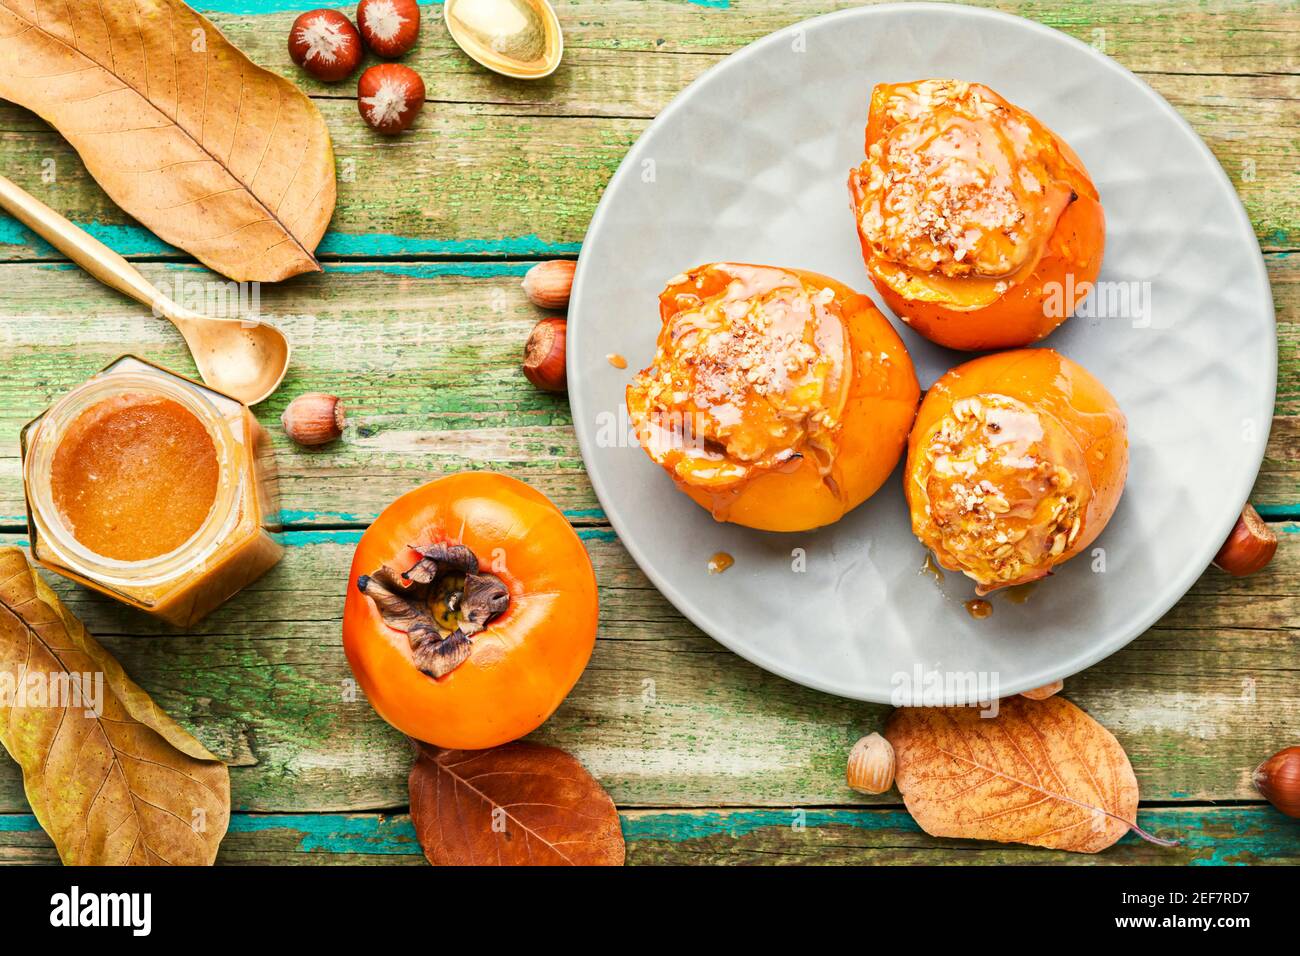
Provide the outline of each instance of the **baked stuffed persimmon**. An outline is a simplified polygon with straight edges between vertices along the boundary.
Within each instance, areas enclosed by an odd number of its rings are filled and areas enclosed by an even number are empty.
[[[1086,369],[1049,349],[1029,349],[984,356],[950,370],[925,394],[910,438],[905,487],[914,532],[943,568],[961,572],[976,582],[979,594],[1045,577],[1057,565],[1086,549],[1102,531],[1117,505],[1125,482],[1128,458],[1126,419],[1107,390]]]
[[[917,82],[877,85],[872,92],[866,135],[866,161],[848,176],[863,256],[870,276],[888,306],[921,335],[941,345],[966,350],[1016,348],[1042,339],[1073,313],[1099,275],[1104,243],[1104,217],[1098,193],[1080,159],[1062,139],[1029,114],[983,85],[931,78]]]
[[[805,530],[832,523],[875,492],[898,463],[917,408],[919,388],[911,360],[898,334],[870,300],[831,278],[795,269],[728,263],[707,264],[671,279],[660,297],[661,330],[653,363],[636,375],[625,396],[638,439],[651,458],[668,472],[680,489],[719,519],[767,531]]]

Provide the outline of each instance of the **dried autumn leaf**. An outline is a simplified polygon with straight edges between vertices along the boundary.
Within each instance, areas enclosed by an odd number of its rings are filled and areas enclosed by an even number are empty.
[[[163,712],[92,637],[33,570],[19,548],[0,548],[0,691],[0,741],[22,768],[26,793],[35,816],[53,840],[65,865],[212,864],[230,818],[229,774],[226,766]],[[97,675],[102,675],[102,700],[93,708]]]
[[[189,252],[211,268],[239,281],[275,281],[307,271],[320,271],[313,254],[333,211],[336,189],[332,147],[322,117],[306,95],[288,81],[254,65],[206,19],[177,0],[0,0],[0,96],[34,111],[69,139],[92,175],[117,204],[165,240]]]
[[[421,744],[409,780],[411,812],[417,835],[428,860],[435,865],[623,865],[625,850],[618,814],[610,797],[574,757],[557,748],[517,742],[482,751],[444,750]]]
[[[1018,696],[1000,701],[997,717],[983,718],[977,708],[905,708],[894,711],[884,734],[896,750],[896,783],[913,818],[930,835],[1023,843],[1078,852],[1099,852],[1136,827],[1138,785],[1125,751],[1110,732],[1066,699],[1057,696],[1037,701]]]

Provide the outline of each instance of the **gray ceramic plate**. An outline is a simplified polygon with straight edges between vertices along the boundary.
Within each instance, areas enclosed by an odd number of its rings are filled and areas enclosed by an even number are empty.
[[[690,620],[729,648],[771,672],[834,694],[872,701],[919,702],[922,686],[945,687],[955,703],[1014,693],[1073,674],[1124,646],[1174,604],[1205,569],[1235,520],[1260,465],[1273,407],[1277,348],[1271,294],[1253,230],[1231,184],[1208,149],[1165,101],[1111,59],[1063,34],[1021,19],[968,7],[891,5],[836,12],[778,32],[729,57],[679,95],[634,145],[604,194],[584,243],[569,314],[568,378],[576,431],[593,484],[616,532],[649,578]],[[869,91],[875,83],[936,76],[981,81],[1033,113],[1075,147],[1100,190],[1108,227],[1102,279],[1141,294],[1121,317],[1074,317],[1044,342],[1088,367],[1107,385],[1129,417],[1132,466],[1122,503],[1100,540],[1102,559],[1078,556],[1018,605],[995,596],[992,618],[973,621],[961,604],[974,595],[970,581],[951,573],[939,584],[921,568],[925,554],[911,534],[898,472],[872,499],[829,528],[802,534],[770,534],[719,523],[680,493],[625,433],[624,386],[651,359],[658,327],[657,295],[668,278],[702,262],[728,259],[822,271],[874,296],[861,259],[845,185],[848,169],[860,162]],[[896,321],[925,387],[964,357],[927,343]],[[734,554],[735,565],[723,575],[706,574],[706,562],[718,550]],[[626,372],[609,365],[610,352],[628,357]],[[793,550],[806,553],[806,571],[794,571]]]

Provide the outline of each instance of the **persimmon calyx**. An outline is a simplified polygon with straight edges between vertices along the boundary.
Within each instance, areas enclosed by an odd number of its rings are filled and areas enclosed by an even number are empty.
[[[485,629],[489,623],[509,607],[509,588],[494,574],[480,571],[477,557],[471,549],[459,544],[437,544],[426,547],[411,547],[421,555],[420,560],[405,572],[396,573],[386,565],[357,579],[357,588],[373,600],[388,626],[407,633],[415,664],[422,672],[434,678],[444,677],[469,658],[472,650],[471,637]]]

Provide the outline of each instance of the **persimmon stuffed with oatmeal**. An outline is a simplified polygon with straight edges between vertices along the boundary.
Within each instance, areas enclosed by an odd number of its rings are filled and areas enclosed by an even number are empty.
[[[1030,114],[980,84],[932,79],[876,86],[872,92],[866,136],[866,161],[848,176],[863,256],[871,279],[889,307],[920,334],[940,345],[967,350],[1017,348],[1042,339],[1073,313],[1099,274],[1104,244],[1104,217],[1098,193],[1080,159],[1064,141]]]
[[[627,388],[627,409],[644,450],[671,475],[678,488],[721,520],[769,531],[805,530],[833,523],[876,491],[897,465],[917,408],[919,388],[911,360],[898,334],[870,300],[831,278],[796,269],[729,263],[706,264],[670,280],[660,297],[661,330],[654,360]]]
[[[1114,512],[1124,486],[1128,460],[1126,420],[1110,393],[1083,367],[1049,349],[1027,349],[986,356],[951,369],[925,394],[910,438],[905,483],[913,531],[944,569],[959,571],[976,582],[979,594],[1043,578],[1056,566],[1085,550],[1099,535]]]

